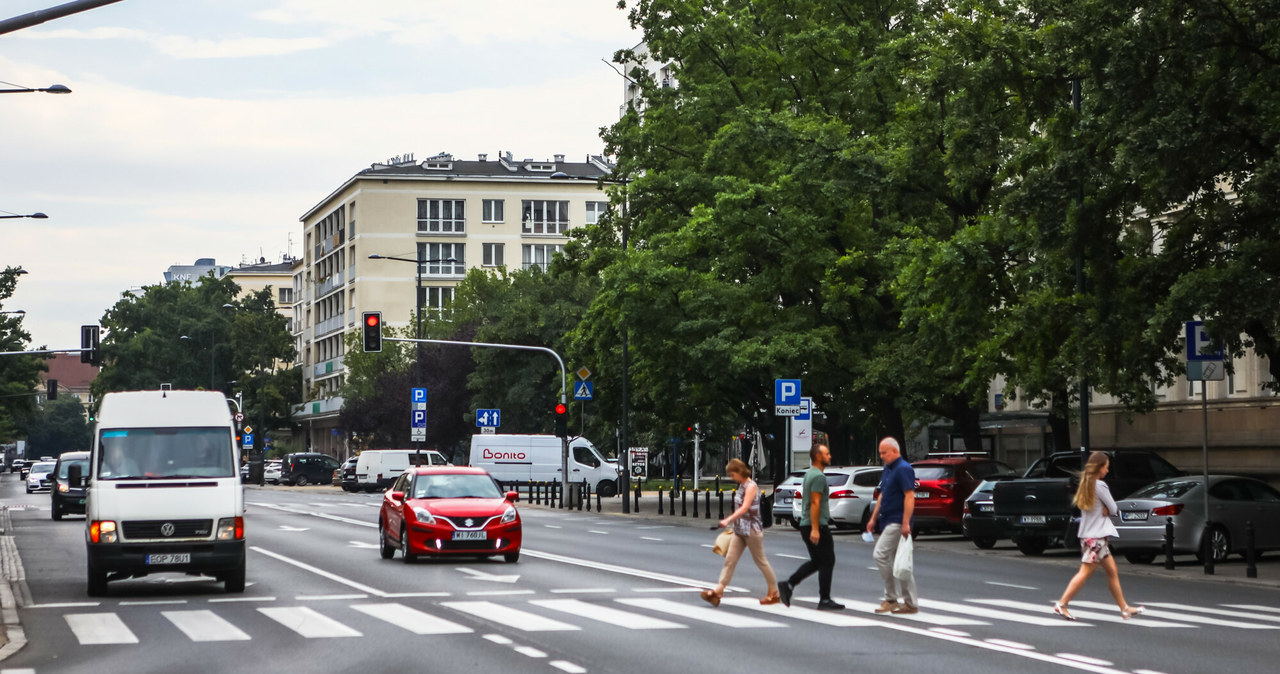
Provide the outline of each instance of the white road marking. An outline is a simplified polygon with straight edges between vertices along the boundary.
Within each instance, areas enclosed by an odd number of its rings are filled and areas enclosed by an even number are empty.
[[[68,614],[63,616],[81,645],[96,645],[138,643],[138,639],[115,613],[98,613],[94,614]]]
[[[1055,627],[1091,627],[1086,623],[1067,621],[1057,617],[1051,618],[1025,615],[971,605],[939,601],[921,598],[920,603],[920,608],[955,613],[959,613],[975,617],[987,618],[1033,625]]]
[[[605,531],[593,530],[588,530],[587,533],[601,535],[609,535],[609,532]]]
[[[362,520],[358,520],[330,514],[290,508],[271,503],[251,502],[249,505],[295,514],[306,515],[371,528],[378,528],[377,522]]]
[[[376,549],[380,548],[380,544],[376,543],[372,543],[361,541],[349,541],[349,546],[353,548],[360,549]]]
[[[36,674],[36,670],[32,668],[21,668],[17,669],[13,668],[7,668],[5,669],[0,669],[0,674]],[[581,670],[584,672],[587,670]]]
[[[273,607],[256,609],[273,620],[307,638],[361,637],[361,633],[310,608],[304,607]]]
[[[504,596],[527,595],[537,594],[535,590],[490,590],[488,591],[472,591],[466,592],[467,596]]]
[[[514,643],[512,640],[504,636],[495,634],[486,634],[483,638],[493,643],[504,645],[510,645]]]
[[[382,596],[385,598],[406,598],[429,597],[446,597],[453,596],[448,592],[407,592],[405,593],[386,593]]]
[[[251,550],[305,570],[361,591],[374,596],[385,597],[386,593],[308,564],[262,548],[257,546],[250,546]]]
[[[249,640],[250,636],[227,621],[209,610],[193,610],[189,611],[163,611],[162,615],[188,636],[192,641],[203,642]]]
[[[775,557],[781,557],[790,559],[803,560],[807,561],[810,558],[807,556],[802,556],[785,553],[775,553]]]
[[[579,616],[600,622],[634,630],[669,629],[684,629],[684,625],[660,619],[589,603],[574,599],[551,599],[549,600],[534,600],[528,603],[533,605]]]
[[[639,593],[678,593],[699,592],[701,589],[694,587],[677,587],[671,588],[662,587],[658,588],[633,588],[632,591]]]
[[[1275,612],[1280,613],[1280,608],[1258,605],[1249,605],[1223,605],[1229,608],[1235,608],[1256,611]]]
[[[419,635],[462,634],[474,632],[471,628],[423,612],[398,603],[387,603],[383,604],[365,604],[351,606],[356,610]]]
[[[901,619],[925,623],[940,626],[988,625],[992,623],[947,615],[922,613],[908,615],[893,615],[893,619]],[[845,604],[847,608],[853,611],[867,613],[874,613],[880,603],[855,600],[844,598],[833,598],[839,603]],[[817,601],[817,597],[799,597],[803,601]]]
[[[667,583],[702,589],[712,589],[717,585],[713,582],[687,578],[668,574],[581,559],[533,550],[525,548],[521,553],[526,556],[573,565],[586,567],[596,570],[634,576]],[[737,592],[746,592],[745,588],[730,586],[729,590]]]
[[[532,658],[544,658],[548,655],[543,651],[539,650],[530,646],[522,646],[512,649],[516,652]]]
[[[303,532],[311,530],[307,527],[294,527],[286,525],[280,525],[278,530],[289,532]]]
[[[646,530],[668,528],[672,528],[673,525],[652,525],[648,526],[641,526],[635,528],[638,530]]]
[[[457,571],[467,574],[476,580],[506,583],[514,583],[519,579],[519,574],[492,574],[482,571],[465,567],[456,567]]]
[[[1075,603],[1068,608],[1074,616],[1080,619],[1099,622],[1121,623],[1150,628],[1193,628],[1193,625],[1173,622],[1132,620],[1126,621],[1117,613],[1106,613],[1077,609]],[[971,602],[1000,607],[1037,613],[1052,614],[1053,609],[1051,605],[1009,600],[989,599],[970,599]]]
[[[188,600],[151,600],[147,601],[123,601],[119,602],[119,606],[134,606],[163,605],[186,604]]]
[[[579,627],[510,607],[486,601],[469,601],[465,602],[444,602],[440,605],[493,622],[524,631],[579,631]]]
[[[656,541],[661,541],[664,539],[653,537],[643,536],[639,538],[643,539],[641,540]]]
[[[562,660],[555,660],[548,663],[549,665],[569,674],[585,674],[588,670],[580,666],[570,662]]]
[[[1236,628],[1241,629],[1280,629],[1280,625],[1263,625],[1226,620],[1195,615],[1190,615],[1155,609],[1148,609],[1142,614],[1134,618],[1133,621],[1141,621],[1144,617],[1163,618],[1178,621]],[[1082,606],[1088,608],[1109,609],[1116,610],[1114,605],[1087,601],[1077,601],[1071,605],[1076,606]]]
[[[599,593],[615,593],[617,589],[611,588],[566,588],[562,589],[551,589],[550,593],[556,594]]]
[[[339,600],[364,599],[369,596],[366,594],[330,594],[326,595],[299,595],[295,596],[295,600],[305,601],[309,600],[313,601],[320,600]]]
[[[1280,622],[1280,616],[1262,615],[1237,611],[1233,611],[1175,603],[1152,602],[1143,604],[1149,607],[1156,607],[1204,613],[1221,616],[1265,621]]]
[[[227,603],[244,602],[267,601],[275,601],[277,597],[271,596],[266,596],[262,597],[244,597],[222,598],[212,598],[207,601],[210,603]]]
[[[34,604],[22,607],[26,609],[53,608],[72,608],[95,607],[99,606],[101,602],[65,602],[63,603]]]
[[[929,631],[952,636],[967,637],[971,636],[970,633],[943,627],[932,627]]]
[[[685,619],[700,621],[731,628],[768,628],[787,627],[786,624],[707,607],[690,605],[659,598],[621,598],[614,601],[626,605],[676,616]]]
[[[995,645],[1024,650],[1035,650],[1034,646],[1017,642],[1000,639],[986,639],[985,642]]]
[[[1057,657],[1063,658],[1069,660],[1086,664],[1108,667],[1113,666],[1114,663],[1104,660],[1076,654],[1066,653],[1058,653]]]
[[[765,605],[760,605],[757,598],[727,598],[722,600],[723,603],[738,607],[766,613],[777,616],[783,616],[835,627],[866,627],[879,625],[882,621],[850,615],[842,612],[832,611],[825,611],[793,605],[789,608],[781,604]]]
[[[1032,590],[1038,590],[1039,588],[1029,586],[998,582],[994,581],[985,581],[986,584],[995,586],[1008,587],[1017,589]]]
[[[549,525],[545,524],[543,525],[545,528],[556,529],[562,529],[562,527],[558,525]]]

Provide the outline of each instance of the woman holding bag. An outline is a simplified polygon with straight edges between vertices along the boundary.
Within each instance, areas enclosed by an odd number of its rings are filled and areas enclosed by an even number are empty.
[[[777,588],[776,577],[763,551],[763,528],[760,509],[761,497],[757,484],[751,479],[749,469],[743,461],[735,458],[727,464],[726,472],[739,486],[733,494],[734,511],[718,523],[722,527],[734,527],[717,587],[713,590],[705,590],[700,594],[703,599],[714,606],[718,606],[745,547],[751,551],[753,560],[764,576],[768,589],[767,595],[760,600],[760,604],[774,604],[781,601]]]

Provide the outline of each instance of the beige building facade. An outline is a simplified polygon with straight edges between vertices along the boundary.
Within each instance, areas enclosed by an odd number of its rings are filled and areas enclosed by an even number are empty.
[[[510,153],[500,153],[495,160],[484,154],[465,160],[444,153],[418,162],[411,156],[397,157],[357,173],[303,215],[304,256],[293,276],[293,326],[304,383],[304,402],[295,409],[294,418],[305,437],[304,447],[341,457],[347,454],[347,437],[338,420],[342,405],[341,390],[345,377],[345,335],[358,328],[362,312],[381,311],[386,326],[408,326],[415,305],[442,312],[452,301],[456,285],[470,269],[524,268],[547,265],[568,240],[571,229],[596,221],[608,205],[598,180],[611,170],[604,158],[592,155],[577,163],[556,154],[551,160],[514,159]],[[411,261],[369,259],[374,254]],[[435,261],[418,265],[411,260]]]

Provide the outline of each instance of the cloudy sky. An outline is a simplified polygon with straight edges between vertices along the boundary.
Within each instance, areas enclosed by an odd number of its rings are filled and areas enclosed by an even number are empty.
[[[356,172],[375,162],[410,151],[421,159],[443,150],[462,157],[510,150],[518,157],[549,158],[558,152],[579,160],[602,150],[598,129],[615,121],[623,92],[622,78],[601,60],[640,41],[614,0],[127,0],[0,36],[0,81],[26,87],[69,86],[72,95],[0,94],[0,212],[49,214],[49,220],[0,219],[0,265],[28,269],[4,310],[26,309],[25,325],[37,346],[78,347],[78,325],[93,323],[130,288],[159,283],[166,267],[212,256],[221,264],[301,254],[299,216]],[[0,20],[62,4],[63,0],[2,0]]]

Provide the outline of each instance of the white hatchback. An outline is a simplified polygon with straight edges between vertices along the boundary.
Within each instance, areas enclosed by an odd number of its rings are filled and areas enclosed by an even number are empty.
[[[827,478],[829,493],[829,507],[833,523],[836,528],[865,528],[874,506],[874,493],[881,479],[882,466],[829,466],[824,472]],[[795,523],[799,523],[802,491],[798,484],[794,489],[794,496],[792,500],[792,516]]]

